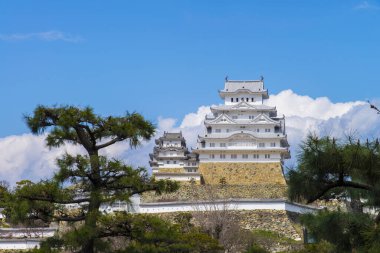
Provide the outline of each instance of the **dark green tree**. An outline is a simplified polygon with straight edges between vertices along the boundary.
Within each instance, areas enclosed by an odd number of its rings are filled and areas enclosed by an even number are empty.
[[[196,252],[200,253],[203,252],[221,252],[222,248],[217,241],[205,233],[201,232],[199,228],[191,227],[183,222],[180,224],[172,224],[155,216],[145,215],[139,215],[133,216],[129,215],[130,221],[125,224],[130,224],[128,230],[131,234],[126,237],[129,241],[127,247],[117,252],[124,253],[130,252],[141,253],[159,253],[181,252],[185,253]],[[127,219],[114,216],[107,222],[112,224],[118,220],[127,220]]]
[[[187,224],[187,220],[188,216],[180,216],[181,223],[175,224],[163,220],[156,216],[151,215],[120,213],[114,213],[100,218],[98,222],[98,226],[103,232],[103,241],[109,242],[106,252],[129,253],[168,253],[172,252],[185,253],[220,252],[223,248],[219,245],[218,241],[212,238],[195,227]],[[31,251],[37,253],[50,253],[57,252],[56,248],[61,248],[68,241],[73,240],[73,244],[78,243],[75,237],[78,237],[78,231],[73,230],[63,236],[65,238],[54,237],[50,238],[42,244],[40,249]]]
[[[378,227],[376,227],[374,219],[368,214],[362,213],[323,210],[315,214],[306,214],[301,217],[301,222],[308,228],[308,232],[313,235],[314,239],[318,242],[328,241],[335,246],[334,252],[379,252],[380,246],[380,231]]]
[[[128,201],[132,195],[154,190],[158,193],[175,191],[178,187],[176,183],[166,180],[156,181],[148,176],[147,172],[142,168],[135,169],[118,160],[99,155],[99,151],[119,142],[128,141],[131,147],[137,147],[142,140],[148,140],[153,136],[155,129],[151,122],[144,119],[139,113],[128,113],[122,117],[103,117],[95,114],[91,108],[80,108],[71,106],[53,107],[38,106],[32,115],[24,117],[28,126],[34,135],[46,134],[46,142],[48,147],[59,147],[67,143],[83,146],[86,155],[75,155],[67,154],[57,160],[59,169],[52,178],[35,183],[25,181],[18,185],[14,195],[14,200],[7,210],[9,216],[16,220],[25,222],[39,220],[47,223],[55,221],[75,224],[75,229],[62,237],[65,241],[65,246],[73,251],[78,249],[82,252],[90,253],[104,247],[104,241],[99,239],[112,236],[118,236],[119,229],[113,234],[106,234],[99,223],[104,215],[98,210],[102,203],[111,203],[117,200]]]
[[[298,167],[288,173],[289,196],[291,200],[302,202],[311,203],[319,199],[328,201],[333,199],[340,198],[347,202],[352,206],[365,206],[374,211],[375,215],[363,214],[363,208],[351,208],[348,213],[337,211],[333,212],[323,211],[315,215],[307,215],[303,217],[303,222],[308,229],[315,236],[318,241],[326,240],[336,246],[336,252],[351,252],[352,250],[360,252],[378,252],[373,250],[380,245],[379,227],[380,219],[379,209],[380,205],[380,146],[378,140],[368,141],[362,141],[353,138],[343,141],[327,137],[318,137],[314,135],[309,135],[301,146],[301,150],[298,156]]]
[[[326,137],[320,138],[314,135],[309,135],[301,146],[301,150],[298,156],[298,167],[288,173],[289,196],[291,200],[302,202],[311,203],[319,199],[323,199],[327,200],[339,197],[350,199],[356,199],[361,198],[366,200],[366,205],[373,207],[380,207],[380,146],[378,140],[362,142],[349,138],[347,142],[343,142],[333,138]],[[378,215],[376,220],[380,221],[380,215]]]

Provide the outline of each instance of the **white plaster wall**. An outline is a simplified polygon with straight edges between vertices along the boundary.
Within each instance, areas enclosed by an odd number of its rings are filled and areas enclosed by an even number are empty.
[[[241,124],[245,126],[246,127],[242,129],[240,125],[223,123],[223,124],[218,123],[212,124],[211,123],[212,130],[212,134],[217,134],[219,133],[215,130],[217,129],[221,129],[220,133],[229,133],[231,134],[236,132],[237,133],[241,133],[241,130],[242,131],[254,134],[256,136],[260,136],[260,134],[264,133],[268,134],[271,133],[275,133],[274,128],[275,123],[265,123],[255,124],[251,123],[249,119],[239,120],[233,119],[239,123],[237,124]],[[270,132],[265,132],[265,129],[270,129]],[[205,129],[205,132],[207,132],[207,129]],[[276,136],[278,135],[273,135]]]
[[[163,146],[166,147],[181,147],[181,141],[176,141],[172,140],[174,141],[163,141]]]
[[[166,151],[162,152],[163,151],[159,152],[158,156],[161,157],[182,157],[184,156],[184,152],[182,151]]]
[[[200,175],[157,175],[156,173],[155,177],[157,180],[164,179],[168,179],[176,181],[180,181],[184,182],[189,181],[192,179],[197,180],[195,181],[200,181]]]
[[[220,155],[222,152],[218,152],[216,151],[211,153],[215,154],[214,155],[214,158],[211,158],[210,153],[201,153],[199,156],[201,163],[204,162],[251,162],[256,163],[254,162],[265,163],[276,162],[280,162],[281,158],[281,154],[280,153],[268,152],[259,153],[259,158],[254,158],[253,154],[248,152],[247,151],[248,157],[248,159],[242,158],[242,152],[238,154],[236,159],[232,159],[231,156],[232,153],[224,151],[223,152],[224,155],[225,153],[225,159],[220,159]],[[265,158],[265,154],[270,154],[270,158]]]
[[[225,140],[207,140],[205,143],[205,149],[208,149],[223,148],[223,150],[234,149],[250,149],[248,150],[258,149],[262,150],[266,148],[269,150],[271,150],[277,147],[278,149],[280,146],[280,139],[262,140],[227,140],[223,139]],[[272,143],[276,143],[274,147],[271,147]],[[261,143],[265,145],[260,147]]]
[[[285,202],[285,209],[290,212],[301,213],[311,213],[316,211],[317,209],[318,208],[308,207],[303,206],[305,205],[300,205],[296,203]]]
[[[159,165],[159,168],[173,168],[184,167],[185,164],[183,162],[177,161],[176,162],[178,163],[174,164],[173,161],[174,160],[169,160],[170,164],[167,164],[165,160],[165,163],[161,165]]]
[[[253,94],[245,93],[241,92],[243,93],[232,95],[226,95],[224,100],[224,104],[229,105],[234,105],[240,103],[242,100],[243,97],[245,102],[246,102],[246,98],[249,98],[249,102],[247,103],[255,105],[256,104],[262,104],[262,95]],[[236,98],[239,98],[239,102],[236,102]],[[251,98],[254,98],[254,102],[251,101]],[[231,98],[233,98],[233,102],[231,102]]]
[[[27,239],[13,240],[1,240],[0,238],[0,249],[3,250],[25,250],[30,249],[39,248],[40,241]]]
[[[26,238],[24,237],[33,238],[42,238],[49,237],[53,236],[55,232],[58,229],[54,228],[0,228],[0,238],[11,238],[9,237],[16,238]]]
[[[271,201],[263,200],[231,200],[223,202],[204,202],[196,203],[176,202],[154,203],[140,204],[140,213],[159,213],[174,212],[197,211],[220,210],[281,210],[299,213],[313,212],[318,209],[289,203],[284,200],[275,200]]]
[[[98,210],[104,213],[111,213],[117,211],[125,211],[133,213],[139,213],[140,211],[140,196],[137,194],[130,197],[130,201],[129,203],[124,201],[116,201],[113,203],[103,203]]]

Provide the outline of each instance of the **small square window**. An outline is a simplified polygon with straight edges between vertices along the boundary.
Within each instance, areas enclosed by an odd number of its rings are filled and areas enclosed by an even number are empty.
[[[244,159],[248,159],[248,154],[243,154],[242,157]]]

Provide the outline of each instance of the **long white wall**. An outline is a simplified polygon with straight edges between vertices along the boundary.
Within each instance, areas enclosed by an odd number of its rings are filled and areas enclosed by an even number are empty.
[[[99,210],[105,213],[110,213],[114,211],[125,211],[133,213],[166,213],[175,212],[198,211],[238,210],[280,210],[298,213],[308,213],[315,212],[318,208],[313,207],[290,202],[281,199],[275,200],[277,199],[233,199],[212,201],[190,202],[168,202],[146,203],[140,203],[140,198],[135,196],[131,200],[132,204],[129,204],[122,202],[113,203],[112,205],[103,205]],[[39,246],[41,238],[53,236],[57,228],[41,228],[30,230],[32,229],[19,228],[0,229],[0,237],[5,238],[0,240],[0,249],[9,249],[18,250],[35,248]]]
[[[0,239],[0,250],[26,250],[30,249],[39,248],[41,240],[33,239]]]
[[[0,228],[0,238],[42,238],[49,237],[53,236],[57,228],[47,228],[41,227],[43,228]]]
[[[191,181],[192,179],[196,181],[200,181],[200,174],[196,173],[197,174],[191,173],[183,174],[167,173],[163,173],[161,174],[155,174],[155,178],[158,180],[165,179],[178,181],[185,182]]]
[[[198,202],[170,202],[148,203],[141,203],[139,207],[139,213],[159,213],[178,212],[197,211],[220,210],[281,210],[293,212],[298,213],[311,213],[319,209],[312,207],[289,202],[282,200],[272,200],[240,199],[231,199],[226,201]]]
[[[24,250],[36,248],[39,248],[40,243],[43,238],[52,237],[57,230],[58,229],[53,227],[51,228],[0,228],[0,250]]]

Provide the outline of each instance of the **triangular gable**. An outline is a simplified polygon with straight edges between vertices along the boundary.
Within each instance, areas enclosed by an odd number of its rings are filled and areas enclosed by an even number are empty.
[[[235,124],[237,123],[233,120],[227,115],[223,113],[221,114],[215,119],[211,121],[208,121],[208,123],[217,124]]]
[[[231,135],[225,138],[230,139],[252,140],[257,140],[261,139],[260,137],[256,136],[254,132],[251,132],[243,131],[241,132],[237,132],[231,133]]]
[[[256,107],[255,106],[248,103],[244,101],[242,101],[237,104],[231,107],[234,109],[242,109],[246,108],[251,109],[256,109]]]
[[[227,124],[225,123],[231,124],[235,124],[237,123],[233,120],[227,115],[223,113],[224,114],[218,115],[220,116],[216,118],[216,119],[212,121],[212,123],[221,124]]]
[[[264,124],[278,124],[279,122],[272,119],[268,116],[265,114],[260,114],[254,118],[251,122],[253,123]]]

